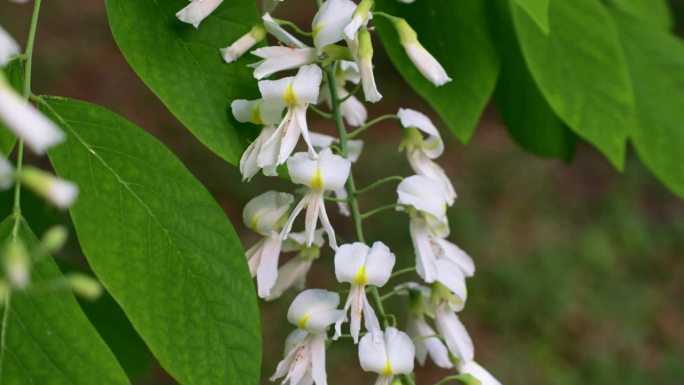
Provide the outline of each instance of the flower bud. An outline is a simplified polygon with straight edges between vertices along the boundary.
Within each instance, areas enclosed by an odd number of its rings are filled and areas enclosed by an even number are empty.
[[[362,84],[366,101],[373,102],[379,101],[382,97],[377,88],[374,77],[372,60],[374,51],[373,50],[371,38],[369,31],[363,27],[358,33],[358,45],[357,58],[361,74]]]
[[[42,241],[42,245],[47,252],[53,253],[61,249],[65,244],[68,238],[68,231],[65,226],[61,226],[57,225],[50,228],[43,236]]]
[[[78,187],[74,184],[68,181],[59,178],[51,174],[33,167],[27,167],[22,170],[20,177],[22,181],[27,187],[31,188],[34,192],[48,200],[61,209],[66,209],[74,202],[78,195]]]
[[[5,254],[3,259],[4,269],[11,285],[19,289],[23,289],[27,287],[30,281],[30,258],[24,244],[20,241],[10,241],[5,248]]]
[[[220,49],[221,53],[225,62],[230,63],[235,61],[243,55],[256,44],[261,41],[266,37],[266,31],[263,24],[257,24],[247,33],[234,42],[230,46]]]
[[[71,273],[66,276],[68,285],[76,295],[88,300],[93,301],[97,299],[101,296],[103,289],[99,281],[92,277],[81,273]]]
[[[224,0],[193,0],[183,9],[176,13],[176,17],[181,21],[192,25],[196,28],[198,28],[200,23],[216,9],[217,9]]]
[[[370,12],[374,5],[374,0],[362,0],[358,5],[354,11],[352,15],[352,19],[350,23],[344,28],[345,35],[350,39],[354,39],[357,32],[361,26],[366,24],[371,16]]]
[[[441,65],[422,45],[417,38],[417,34],[405,19],[392,17],[392,21],[399,36],[400,42],[405,49],[409,58],[420,72],[424,76],[434,84],[440,86],[452,80]]]

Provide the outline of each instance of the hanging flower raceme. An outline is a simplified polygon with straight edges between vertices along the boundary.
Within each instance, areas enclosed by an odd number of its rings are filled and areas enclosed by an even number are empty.
[[[298,385],[305,384],[327,385],[327,376],[325,366],[325,354],[326,328],[344,316],[343,312],[337,309],[339,302],[339,294],[320,289],[311,289],[302,292],[295,299],[289,308],[287,318],[294,325],[299,328],[288,337],[286,344],[286,351],[285,358],[278,364],[275,374],[271,377],[271,381],[284,377],[282,384]]]
[[[444,145],[438,130],[427,116],[417,111],[410,109],[399,109],[397,116],[399,117],[401,124],[405,129],[405,135],[399,149],[405,150],[407,155],[408,160],[412,168],[418,175],[422,175],[433,180],[441,185],[447,193],[447,203],[451,206],[456,198],[456,193],[452,183],[442,168],[431,160],[440,156],[444,150]],[[426,138],[421,134],[427,134]]]
[[[178,12],[176,14],[177,18],[184,23],[192,24],[196,28],[198,28],[201,22],[219,7],[224,0],[191,0],[190,4]]]
[[[322,70],[317,65],[308,65],[300,68],[296,76],[272,81],[268,80],[260,81],[258,85],[265,103],[287,106],[287,113],[271,136],[262,144],[257,159],[257,165],[261,168],[274,167],[284,163],[292,153],[301,134],[308,146],[310,154],[315,155],[315,151],[310,141],[306,116],[308,105],[317,101],[322,77]]]
[[[324,195],[326,191],[334,191],[343,188],[350,173],[351,162],[337,155],[332,154],[331,149],[324,149],[318,158],[312,158],[308,153],[298,153],[291,157],[287,162],[288,171],[293,182],[307,186],[309,189],[290,215],[281,234],[281,239],[286,239],[292,228],[294,221],[301,211],[306,207],[305,230],[305,241],[307,246],[313,244],[315,231],[318,219],[320,218],[321,223],[328,236],[328,242],[333,249],[337,251],[337,244],[334,230],[330,222],[325,208]]]
[[[359,358],[361,366],[364,371],[378,373],[379,375],[375,385],[389,385],[395,375],[412,373],[414,366],[415,348],[410,338],[407,334],[392,327],[388,327],[382,335],[382,339],[379,340],[368,334],[361,338],[359,345]]]
[[[341,114],[348,125],[356,127],[362,125],[366,122],[368,113],[364,105],[354,95],[350,95],[345,88],[345,83],[350,82],[353,84],[357,84],[361,81],[361,77],[358,66],[355,62],[343,60],[338,62],[338,64],[335,69],[335,88],[338,99],[344,100],[339,106]],[[320,91],[319,101],[324,102],[330,107],[332,107],[329,85],[325,80]]]
[[[434,283],[432,289],[431,298],[435,307],[435,321],[437,330],[444,338],[447,346],[449,350],[456,359],[456,363],[459,365],[472,361],[474,357],[474,348],[472,340],[455,312],[462,310],[463,304],[458,298],[454,298],[451,292],[445,287],[438,283]]]
[[[17,94],[0,72],[0,118],[5,124],[17,137],[21,139],[37,154],[41,155],[45,153],[48,148],[60,143],[65,139],[63,132],[50,120],[43,115],[38,110]]]
[[[410,302],[409,313],[407,324],[407,334],[415,341],[416,359],[422,367],[424,366],[428,356],[437,366],[447,369],[453,368],[453,364],[450,359],[448,349],[436,334],[435,330],[427,322],[425,315],[429,315],[434,316],[434,310],[431,305],[430,300],[430,288],[410,282],[401,286],[408,292]]]
[[[310,246],[306,246],[306,237],[304,233],[290,233],[287,238],[282,243],[281,252],[297,252],[297,255],[281,267],[278,272],[278,278],[269,295],[265,299],[268,301],[278,298],[287,290],[293,287],[299,290],[303,290],[306,282],[306,277],[312,265],[313,261],[319,258],[320,254],[320,248],[324,245],[324,240],[322,234],[323,230],[319,229],[315,231],[313,244]]]
[[[315,16],[312,23],[312,33],[315,46],[319,54],[322,53],[324,48],[329,45],[343,40],[345,36],[344,30],[350,21],[353,13],[356,8],[356,4],[350,0],[328,0],[324,2]]]
[[[264,237],[246,252],[251,275],[257,279],[258,295],[263,298],[268,296],[276,282],[278,274],[278,262],[281,249],[281,240],[278,232],[281,228],[294,199],[291,194],[269,191],[252,199],[245,207],[243,211],[243,221],[245,225]]]
[[[0,26],[0,67],[4,67],[15,55],[19,54],[20,50],[19,46],[9,33]]]
[[[342,245],[335,254],[335,274],[339,282],[351,284],[351,289],[344,308],[345,315],[351,308],[350,334],[357,344],[362,317],[364,319],[366,328],[369,333],[377,337],[381,332],[380,326],[377,317],[366,296],[365,289],[367,285],[382,287],[389,280],[395,261],[395,256],[386,245],[381,242],[375,242],[371,248],[364,244],[357,242],[357,243]],[[341,325],[347,319],[338,321],[335,326],[335,340],[341,335]]]

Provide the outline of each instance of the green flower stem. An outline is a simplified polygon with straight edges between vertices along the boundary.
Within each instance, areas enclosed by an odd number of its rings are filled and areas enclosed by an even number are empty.
[[[398,208],[399,207],[401,206],[395,203],[387,205],[378,207],[372,210],[365,213],[361,214],[361,219],[364,220],[378,213],[389,210]]]
[[[313,105],[309,105],[309,110],[310,108],[313,112],[322,117],[325,119],[333,119],[333,117],[332,115],[321,110]]]
[[[394,181],[401,181],[405,178],[401,176],[390,176],[379,180],[365,187],[358,190],[356,191],[357,195],[360,195],[372,190],[386,183]]]
[[[297,33],[304,36],[312,36],[312,33],[310,32],[305,31],[300,28],[294,23],[290,21],[274,18],[273,20],[278,24],[282,26],[287,26],[291,28]]]
[[[399,120],[398,116],[394,114],[387,114],[376,118],[368,122],[355,130],[348,135],[351,140],[356,137],[365,131],[369,128],[380,122],[385,120],[392,119]]]
[[[340,103],[343,103],[350,98],[356,94],[361,88],[362,86],[362,84],[359,80],[359,83],[353,88],[351,92],[348,93],[348,95],[340,99]]]
[[[412,267],[409,267],[395,271],[391,276],[390,278],[394,278],[400,275],[401,275],[416,271],[416,269],[413,265]]]

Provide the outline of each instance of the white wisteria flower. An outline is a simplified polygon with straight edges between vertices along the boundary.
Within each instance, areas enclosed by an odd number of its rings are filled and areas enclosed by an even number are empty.
[[[338,99],[344,100],[339,106],[340,112],[347,123],[351,126],[357,127],[362,125],[366,122],[368,114],[365,106],[355,96],[350,94],[345,88],[345,84],[349,81],[353,84],[357,84],[362,80],[358,66],[355,62],[342,60],[338,64],[335,71],[336,88]],[[328,81],[324,81],[321,87],[319,101],[324,102],[330,107],[332,106]]]
[[[448,301],[440,301],[435,308],[435,322],[439,334],[443,336],[449,350],[456,359],[458,365],[472,361],[474,356],[474,346],[472,340],[464,326]]]
[[[278,277],[278,262],[281,249],[281,240],[278,231],[282,226],[294,199],[292,195],[285,193],[273,191],[269,191],[254,198],[248,202],[243,211],[243,222],[248,227],[264,237],[248,250],[246,254],[251,274],[257,279],[258,295],[262,298],[268,297]]]
[[[344,30],[347,25],[351,21],[353,12],[356,8],[356,4],[350,0],[326,0],[323,4],[315,16],[312,23],[312,33],[315,47],[320,54],[325,46],[341,41],[345,38]]]
[[[306,246],[306,238],[304,233],[290,233],[287,239],[282,242],[281,252],[298,252],[297,255],[280,267],[277,280],[271,291],[270,295],[265,298],[268,301],[273,300],[278,298],[287,290],[294,287],[298,290],[303,290],[306,282],[306,278],[314,260],[318,259],[320,255],[320,248],[324,245],[323,232],[322,228],[315,231],[313,244],[310,246]]]
[[[365,26],[372,17],[371,9],[374,5],[374,0],[361,0],[361,1],[353,12],[351,21],[344,27],[344,32],[348,39],[355,39],[356,34],[359,29],[363,26]]]
[[[223,58],[226,63],[231,63],[235,61],[243,55],[256,44],[264,39],[266,35],[266,31],[263,25],[257,24],[251,28],[249,32],[243,35],[230,45],[220,50]]]
[[[239,168],[244,181],[249,181],[255,175],[256,175],[261,168],[258,166],[257,159],[263,145],[273,134],[276,130],[274,126],[268,126],[263,128],[260,134],[247,148],[240,159]],[[276,167],[273,164],[272,166],[268,166],[263,169],[264,175],[274,176],[277,175]]]
[[[409,24],[404,19],[392,17],[391,19],[398,34],[401,43],[405,50],[407,55],[422,75],[437,86],[444,85],[452,80],[448,75],[440,63],[435,59],[433,55],[424,48],[417,38],[417,34]]]
[[[20,47],[17,43],[12,37],[9,33],[0,26],[0,67],[4,66],[16,55],[20,52]]]
[[[453,364],[450,359],[448,350],[435,331],[427,322],[425,318],[426,313],[434,315],[434,310],[429,305],[430,289],[424,286],[413,283],[403,285],[406,287],[410,297],[410,301],[409,314],[407,322],[407,333],[415,341],[416,359],[422,367],[424,366],[428,356],[437,366],[447,369],[453,368]]]
[[[51,120],[46,117],[24,99],[17,94],[7,82],[2,74],[0,74],[0,118],[15,135],[24,141],[36,154],[43,155],[48,148],[60,143],[65,140],[65,135]]]
[[[378,373],[379,375],[375,385],[389,385],[395,375],[402,374],[408,374],[412,372],[414,367],[415,348],[410,338],[407,334],[392,327],[388,327],[384,332],[380,341],[368,334],[361,338],[359,345],[359,358],[361,366],[364,371]]]
[[[302,292],[297,296],[289,308],[287,317],[290,322],[299,328],[289,336],[286,342],[286,351],[285,358],[278,364],[275,374],[269,379],[273,381],[284,376],[282,384],[298,385],[305,384],[327,385],[327,376],[325,366],[325,352],[326,328],[344,316],[343,312],[337,309],[339,302],[339,294],[321,289],[311,289]]]
[[[283,103],[267,102],[262,99],[252,100],[238,99],[231,102],[231,110],[236,120],[245,123],[251,123],[259,125],[273,125],[279,123],[282,119],[282,113],[285,107]]]
[[[461,365],[460,364],[458,369],[460,373],[464,374],[468,374],[480,381],[480,385],[502,385],[499,381],[485,369],[476,362],[474,361],[470,361],[466,363]]]
[[[311,64],[316,62],[318,55],[315,49],[309,47],[301,48],[297,47],[271,46],[255,49],[252,54],[264,60],[253,64],[254,69],[254,77],[259,80],[278,72],[298,68],[305,65]]]
[[[264,24],[264,27],[268,33],[273,36],[277,39],[284,44],[288,46],[301,48],[305,48],[308,46],[302,42],[283,28],[273,19],[271,15],[267,12],[262,16],[262,20]]]
[[[402,125],[405,129],[405,136],[399,148],[406,150],[407,158],[413,170],[418,174],[429,178],[441,184],[447,193],[447,203],[452,206],[457,196],[453,184],[444,171],[441,166],[431,160],[440,156],[444,150],[444,145],[438,130],[427,116],[415,110],[400,108],[397,115]],[[424,138],[421,132],[428,136]]]
[[[382,99],[382,95],[378,91],[374,76],[372,58],[373,60],[373,50],[371,38],[369,31],[365,28],[362,28],[358,31],[356,40],[347,40],[347,43],[352,54],[359,67],[361,76],[362,87],[366,101],[371,102],[377,102]]]
[[[334,258],[336,279],[341,283],[351,283],[351,289],[344,307],[345,319],[338,321],[335,326],[335,340],[342,334],[341,329],[342,323],[346,321],[346,313],[351,309],[350,333],[355,343],[358,343],[359,332],[361,327],[361,319],[364,318],[366,330],[377,337],[381,332],[380,325],[375,313],[366,296],[365,289],[368,284],[380,287],[385,285],[389,279],[395,263],[395,256],[386,245],[381,242],[375,242],[371,248],[360,242],[342,245],[337,251]]]
[[[72,182],[62,179],[42,170],[32,167],[25,167],[22,171],[20,177],[23,184],[30,188],[36,193],[46,199],[60,209],[67,209],[72,205],[78,196],[79,191],[77,186]]]
[[[281,233],[281,239],[286,239],[292,228],[294,221],[301,211],[306,207],[305,225],[306,243],[308,247],[313,243],[316,226],[319,218],[324,229],[328,236],[328,242],[333,249],[337,251],[337,244],[334,230],[330,222],[325,208],[324,195],[326,191],[334,191],[343,188],[349,176],[351,165],[350,161],[332,153],[330,149],[324,149],[316,160],[306,153],[298,153],[294,155],[286,162],[291,179],[295,183],[304,185],[309,188],[305,195],[293,210]]]
[[[191,0],[190,4],[178,12],[176,14],[177,18],[184,23],[192,24],[196,28],[198,28],[201,22],[219,7],[224,0]]]
[[[260,168],[272,167],[283,164],[292,153],[301,135],[307,144],[311,154],[316,154],[311,144],[306,117],[307,108],[310,103],[316,103],[322,78],[322,70],[316,65],[308,65],[300,68],[296,76],[283,78],[278,80],[263,80],[258,83],[263,99],[266,103],[279,104],[287,106],[287,112],[275,131],[263,144],[257,158],[257,163]]]
[[[447,236],[449,232],[448,223],[446,212],[448,205],[448,194],[440,184],[427,177],[420,175],[413,175],[402,180],[397,187],[398,200],[398,204],[404,208],[408,208],[409,214],[413,210],[417,210],[419,214],[423,216],[431,229],[441,236]]]

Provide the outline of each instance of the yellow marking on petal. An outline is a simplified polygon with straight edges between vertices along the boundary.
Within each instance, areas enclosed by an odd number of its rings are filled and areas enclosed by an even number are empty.
[[[312,31],[312,36],[315,40],[316,37],[321,31],[324,27],[325,26],[321,23],[320,23],[315,26],[314,27]]]
[[[366,270],[365,265],[361,265],[363,266],[360,266],[354,278],[354,284],[359,285],[366,285],[367,283],[367,274]]]
[[[294,91],[292,82],[290,82],[286,88],[284,96],[284,102],[288,105],[294,105],[298,104],[296,95]]]
[[[256,104],[252,110],[252,114],[251,119],[254,124],[263,124],[261,117],[260,110],[261,110],[261,106],[260,104]]]
[[[320,168],[316,168],[316,169],[313,176],[312,177],[309,185],[311,189],[314,189],[319,190],[323,189],[323,180],[322,175],[320,171]]]
[[[392,369],[391,366],[389,359],[386,359],[383,369],[381,374],[386,376],[390,376],[394,374]]]
[[[261,214],[262,213],[258,213],[252,218],[251,225],[251,229],[256,232],[258,232],[258,224]]]
[[[304,315],[298,320],[297,325],[300,329],[305,329],[309,319],[310,319],[311,315],[312,314],[308,313]]]
[[[422,143],[424,149],[429,150],[436,150],[440,147],[440,143],[439,140],[423,140]]]

